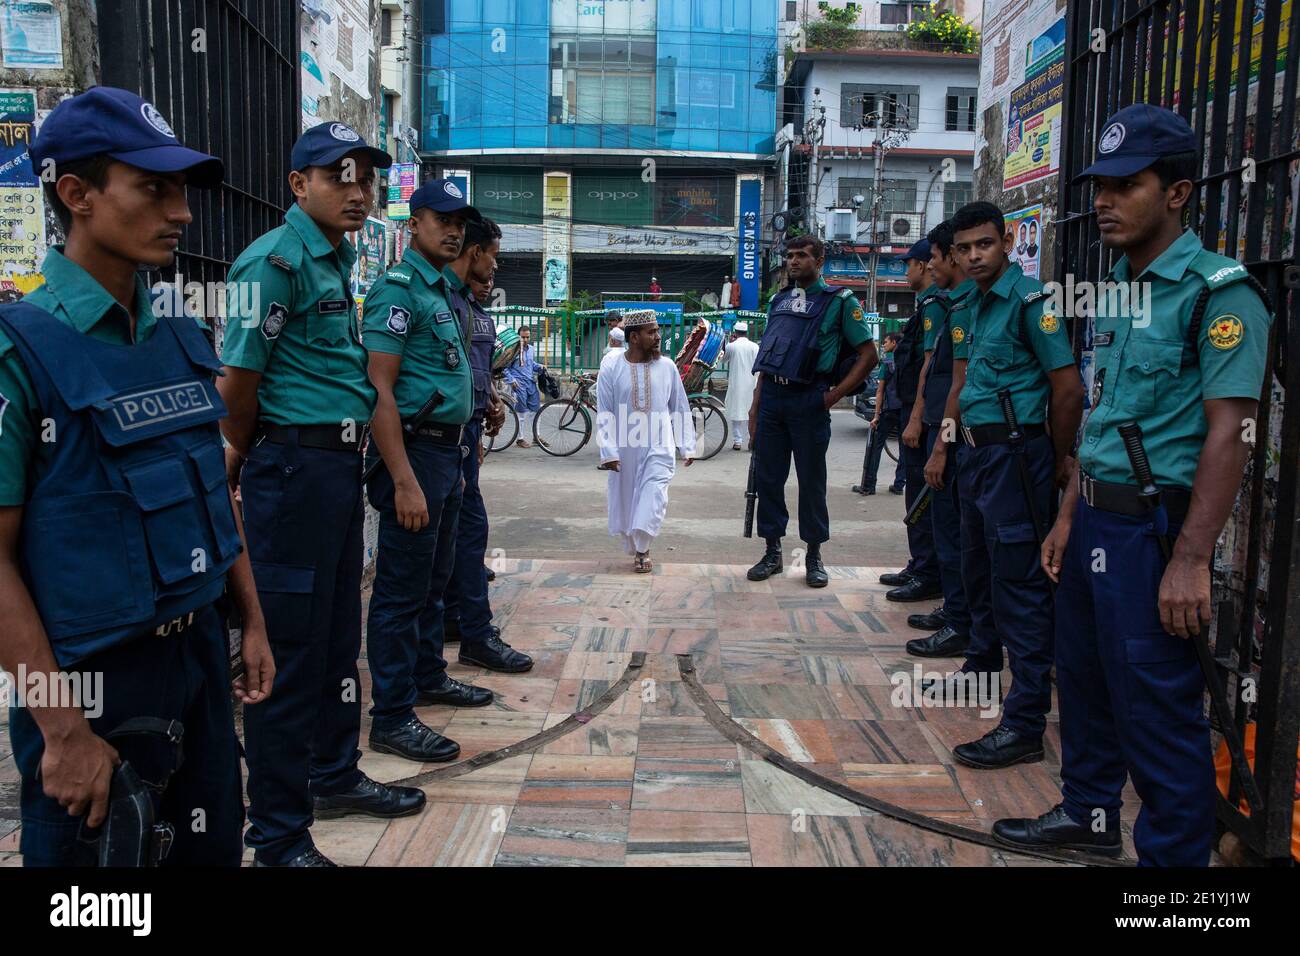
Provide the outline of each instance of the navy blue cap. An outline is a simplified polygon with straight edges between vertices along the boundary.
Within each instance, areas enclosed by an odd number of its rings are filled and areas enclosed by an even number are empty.
[[[430,181],[417,189],[410,198],[410,212],[413,213],[419,209],[426,208],[443,213],[464,210],[468,218],[478,220],[482,218],[478,210],[469,204],[461,188],[450,179],[440,179]]]
[[[347,155],[358,152],[366,154],[378,169],[386,169],[393,165],[393,158],[385,151],[369,146],[359,133],[346,124],[338,122],[324,122],[305,131],[295,144],[291,153],[291,169],[300,172],[310,166],[329,166]]]
[[[1134,104],[1119,111],[1108,120],[1098,141],[1096,161],[1074,178],[1073,182],[1092,176],[1128,176],[1148,168],[1159,159],[1172,155],[1197,151],[1197,142],[1191,127],[1183,117],[1167,109],[1148,104]]]
[[[897,261],[906,261],[912,259],[920,260],[924,263],[929,263],[931,256],[931,245],[928,239],[923,239],[919,240],[911,246],[907,253],[900,257]]]
[[[224,165],[219,158],[184,147],[159,111],[151,104],[131,92],[113,87],[97,86],[62,102],[51,111],[28,149],[35,169],[42,171],[48,159],[54,162],[54,173],[58,176],[58,165],[105,154],[113,159],[152,172],[186,172],[188,185],[204,188],[220,185],[224,175]]]

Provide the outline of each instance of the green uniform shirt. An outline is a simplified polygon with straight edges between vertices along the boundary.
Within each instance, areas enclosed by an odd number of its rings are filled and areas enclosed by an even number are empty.
[[[361,345],[355,303],[350,291],[350,273],[357,252],[345,238],[335,249],[301,207],[295,204],[285,216],[285,224],[258,238],[235,260],[227,280],[227,320],[222,355],[224,365],[262,372],[258,395],[261,419],[280,425],[338,424],[349,420],[361,425],[370,421],[376,394],[368,378],[366,350]]]
[[[951,334],[951,313],[976,286],[973,280],[965,279],[951,290],[944,293],[947,298],[947,308],[949,323],[949,330]],[[933,317],[926,316],[925,328],[924,351],[931,352],[935,349],[938,335],[943,327],[945,317],[941,308],[939,314]]]
[[[1259,296],[1246,283],[1229,281],[1245,272],[1237,262],[1204,249],[1195,233],[1186,231],[1133,281],[1127,257],[1121,259],[1108,278],[1117,283],[1139,282],[1149,295],[1140,318],[1133,320],[1131,303],[1110,295],[1098,295],[1094,327],[1095,369],[1092,403],[1079,453],[1080,466],[1099,481],[1133,484],[1135,480],[1118,429],[1120,423],[1138,421],[1156,484],[1167,487],[1191,488],[1207,430],[1203,400],[1259,397],[1265,375],[1271,318]],[[1191,361],[1189,326],[1195,301],[1211,276],[1211,287],[1225,283],[1210,294],[1195,345],[1198,361]]]
[[[970,295],[971,326],[953,325],[954,358],[968,360],[965,384],[960,395],[962,423],[968,427],[1005,422],[997,397],[998,391],[1009,388],[1019,425],[1043,423],[1051,387],[1046,373],[1075,364],[1074,355],[1062,320],[1044,309],[1046,297],[1028,301],[1034,293],[1042,293],[1042,283],[1025,276],[1019,266],[1012,263],[987,293],[980,295],[978,288]],[[962,329],[962,341],[958,343],[958,329]]]
[[[447,277],[413,248],[406,249],[401,263],[384,272],[370,289],[364,304],[364,327],[366,346],[370,351],[401,356],[403,361],[393,390],[401,417],[414,416],[435,392],[440,390],[445,399],[428,420],[433,423],[462,425],[470,421],[473,410],[473,380],[468,350],[459,319],[451,303]]]
[[[922,310],[922,335],[923,351],[932,351],[934,339],[941,327],[948,303],[936,300],[925,306]],[[937,292],[942,297],[947,294],[936,285],[934,283],[918,295],[917,302]]]
[[[825,309],[817,341],[820,352],[820,359],[816,370],[819,375],[833,372],[839,354],[839,340],[842,335],[853,352],[857,347],[872,340],[872,334],[866,323],[860,304],[849,290],[841,290]],[[807,292],[822,292],[830,289],[821,276],[807,288]]]
[[[25,296],[23,301],[46,311],[73,328],[100,341],[117,345],[133,345],[149,339],[159,321],[152,309],[152,296],[142,277],[137,273],[135,308],[136,327],[134,343],[130,335],[129,318],[122,306],[84,269],[64,256],[62,246],[51,247],[40,268],[46,283]],[[41,419],[28,373],[10,338],[0,330],[0,506],[22,506],[27,499],[28,482],[36,464],[49,459],[51,444],[41,440]]]

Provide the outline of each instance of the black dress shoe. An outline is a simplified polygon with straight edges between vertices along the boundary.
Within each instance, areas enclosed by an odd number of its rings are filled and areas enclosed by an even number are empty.
[[[446,680],[438,687],[426,689],[417,689],[416,706],[422,707],[437,705],[447,705],[457,707],[477,707],[489,705],[493,700],[493,694],[491,690],[466,684],[445,675]]]
[[[326,868],[337,868],[336,864],[322,854],[314,846],[283,864],[271,864],[265,863],[255,858],[253,867],[272,867],[313,868],[317,867]]]
[[[991,829],[996,840],[1009,846],[1037,848],[1066,848],[1116,857],[1122,853],[1122,840],[1118,827],[1113,831],[1094,832],[1090,827],[1075,823],[1066,813],[1062,804],[1036,818],[1008,818],[997,820]]]
[[[963,654],[969,645],[969,636],[958,634],[951,626],[945,625],[928,637],[909,640],[906,644],[907,654],[920,657],[954,657]]]
[[[910,571],[904,569],[903,571],[882,574],[879,578],[879,583],[889,587],[895,587],[903,585],[912,580],[913,576]]]
[[[486,580],[490,582],[494,581],[496,578],[496,574],[494,570],[490,568],[486,568]]]
[[[443,626],[444,628],[444,644],[460,642],[461,638],[460,622],[458,618],[448,618],[444,616]]]
[[[411,787],[389,786],[363,776],[362,780],[351,790],[339,794],[313,797],[314,815],[317,819],[330,819],[353,814],[358,814],[388,819],[416,814],[424,807],[427,797],[421,790]]]
[[[905,493],[905,485],[900,485],[896,484],[890,486],[890,493],[896,495],[901,495]]]
[[[870,486],[864,486],[856,484],[851,487],[852,491],[860,495],[876,495],[876,489],[874,485]]]
[[[393,730],[383,731],[372,728],[369,738],[370,748],[374,751],[396,755],[420,762],[445,762],[455,759],[461,750],[458,744],[437,733],[420,721],[418,717],[412,716],[405,724]]]
[[[769,546],[763,557],[752,567],[747,571],[747,579],[751,581],[762,581],[775,574],[781,573],[783,569],[782,554],[780,549]]]
[[[1017,733],[1006,727],[1000,725],[979,740],[959,745],[953,749],[953,756],[961,763],[979,769],[1000,769],[1020,763],[1029,763],[1042,761],[1044,753],[1041,736],[1033,737]]]
[[[910,602],[926,600],[941,596],[942,588],[939,582],[927,583],[918,578],[913,577],[905,583],[886,592],[886,599],[895,602]]]
[[[938,680],[931,678],[924,679],[919,683],[922,695],[946,706],[961,707],[989,707],[993,705],[992,695],[984,696],[991,689],[996,689],[997,703],[1002,703],[1003,697],[1000,674],[970,670],[960,670],[946,675]]]
[[[911,614],[907,619],[908,626],[915,629],[927,631],[936,631],[947,625],[947,619],[942,606],[929,613],[925,614]]]
[[[819,553],[807,555],[805,559],[806,582],[809,587],[820,588],[827,586],[829,579]]]
[[[467,647],[463,640],[458,657],[459,663],[469,666],[482,667],[492,671],[507,673],[521,673],[531,670],[534,662],[531,657],[512,648],[499,638],[500,630],[494,626],[488,637],[480,642],[474,642]]]

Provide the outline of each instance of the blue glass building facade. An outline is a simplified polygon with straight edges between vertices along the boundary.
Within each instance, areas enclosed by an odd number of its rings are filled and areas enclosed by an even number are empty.
[[[631,150],[650,154],[681,151],[755,158],[772,154],[776,118],[777,4],[774,0],[425,0],[421,146],[425,152],[569,150]]]

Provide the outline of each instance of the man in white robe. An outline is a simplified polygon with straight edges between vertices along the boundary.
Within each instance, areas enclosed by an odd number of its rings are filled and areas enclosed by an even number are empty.
[[[634,570],[643,573],[653,570],[648,553],[666,515],[669,483],[675,472],[675,448],[688,468],[693,462],[695,433],[686,394],[675,364],[661,353],[657,312],[648,310],[625,313],[623,326],[628,349],[604,356],[597,380],[597,435],[602,469],[608,470],[608,528],[611,536],[621,537],[626,553],[635,555]]]
[[[726,414],[731,424],[733,436],[733,450],[740,450],[748,437],[748,419],[755,388],[756,378],[752,367],[760,347],[748,337],[748,322],[740,321],[734,325],[732,340],[724,346],[724,355],[728,368],[728,384],[725,403]]]

